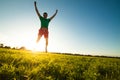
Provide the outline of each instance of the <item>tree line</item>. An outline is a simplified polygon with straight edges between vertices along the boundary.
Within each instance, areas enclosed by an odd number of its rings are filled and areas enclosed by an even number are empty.
[[[26,50],[26,47],[22,46],[20,48],[16,47],[7,46],[2,43],[0,43],[0,48],[12,49],[16,49],[19,50],[17,49],[22,50]]]

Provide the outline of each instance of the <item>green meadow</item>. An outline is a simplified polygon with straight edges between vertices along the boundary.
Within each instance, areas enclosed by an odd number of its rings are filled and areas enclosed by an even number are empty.
[[[120,58],[114,58],[98,57],[88,56],[70,55],[54,53],[46,53],[38,52],[26,51],[18,50],[6,49],[0,48],[0,80],[120,80]]]

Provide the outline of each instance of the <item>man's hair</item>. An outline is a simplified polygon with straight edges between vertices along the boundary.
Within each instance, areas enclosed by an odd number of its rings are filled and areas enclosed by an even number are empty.
[[[45,14],[49,15],[47,13],[47,12],[42,13]]]

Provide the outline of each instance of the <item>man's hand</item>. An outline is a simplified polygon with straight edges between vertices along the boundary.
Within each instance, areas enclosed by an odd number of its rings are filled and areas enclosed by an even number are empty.
[[[58,12],[57,8],[56,10],[56,14]]]
[[[35,0],[34,2],[35,6],[37,2]]]

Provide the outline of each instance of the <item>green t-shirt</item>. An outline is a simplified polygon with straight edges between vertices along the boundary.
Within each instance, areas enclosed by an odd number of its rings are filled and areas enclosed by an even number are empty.
[[[40,18],[41,24],[41,28],[47,28],[48,30],[48,24],[49,26],[50,19],[46,19],[41,16],[38,18]]]

